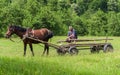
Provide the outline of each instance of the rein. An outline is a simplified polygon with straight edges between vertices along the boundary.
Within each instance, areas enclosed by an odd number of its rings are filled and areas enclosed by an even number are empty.
[[[15,41],[10,38],[9,39],[10,41],[15,42]]]
[[[17,41],[12,40],[14,39],[9,38],[10,41],[18,43],[22,41],[23,40]]]

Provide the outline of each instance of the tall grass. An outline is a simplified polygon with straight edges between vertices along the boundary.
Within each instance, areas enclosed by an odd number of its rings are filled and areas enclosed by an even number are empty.
[[[15,43],[5,39],[0,39],[0,75],[119,75],[120,73],[120,50],[119,52],[120,48],[119,46],[120,42],[119,43],[120,39],[119,37],[110,37],[114,39],[115,40],[110,41],[112,44],[114,48],[114,52],[112,53],[103,53],[102,51],[98,54],[91,54],[89,50],[81,51],[79,51],[79,54],[74,56],[70,56],[69,54],[64,55],[66,56],[61,56],[57,55],[56,51],[54,48],[50,48],[50,54],[49,56],[43,55],[45,56],[41,56],[43,51],[43,47],[39,45],[34,45],[34,49],[35,55],[33,58],[28,46],[26,57],[23,57],[23,46],[22,42],[17,42]],[[56,41],[64,39],[66,38],[62,36],[56,36],[50,41],[53,43],[57,44]],[[82,38],[99,38],[97,37],[79,37]],[[12,39],[16,41],[20,40],[17,38]],[[102,36],[101,38],[103,38]]]

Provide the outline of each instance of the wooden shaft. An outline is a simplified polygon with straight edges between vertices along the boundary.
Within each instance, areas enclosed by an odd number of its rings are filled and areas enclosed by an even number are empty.
[[[50,46],[55,48],[58,49],[60,48],[60,46],[50,43],[49,43],[45,41],[39,40],[41,39],[36,39],[31,37],[27,37],[25,38],[29,38],[29,39],[37,41],[43,43],[41,44],[46,44],[46,43]]]

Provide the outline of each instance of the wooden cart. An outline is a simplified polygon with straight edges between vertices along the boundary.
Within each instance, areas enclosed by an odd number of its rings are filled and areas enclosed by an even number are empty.
[[[91,39],[93,40],[89,39],[73,39],[69,40],[72,41],[66,44],[62,44],[60,43],[66,42],[68,41],[59,41],[57,42],[61,45],[58,45],[47,42],[37,39],[29,37],[27,37],[27,38],[38,41],[44,44],[46,43],[50,46],[56,49],[58,54],[63,55],[67,53],[67,52],[71,54],[71,55],[76,54],[78,54],[79,50],[83,50],[90,49],[91,53],[100,52],[98,51],[103,50],[103,52],[113,52],[113,45],[112,47],[111,43],[106,42],[109,40],[114,40],[112,39],[107,39],[109,38],[103,39]],[[102,43],[96,42],[94,41],[104,41],[102,40],[106,41]],[[90,41],[93,43],[88,43]],[[83,43],[78,43],[81,42]],[[84,43],[85,42],[87,43]]]
[[[76,54],[78,54],[79,50],[83,50],[90,49],[91,54],[92,53],[96,53],[95,52],[99,53],[100,50],[104,50],[102,51],[106,53],[107,52],[113,52],[113,47],[111,43],[108,43],[108,40],[112,40],[114,39],[110,39],[106,38],[107,39],[91,39],[93,40],[89,39],[72,39],[70,40],[71,42],[65,45],[60,45],[64,48],[66,48],[65,51],[70,53],[71,55]],[[66,42],[68,41],[58,41],[58,43]],[[58,53],[62,52],[62,50],[59,51],[58,49]],[[98,42],[100,41],[105,41],[103,42]],[[82,42],[83,43],[78,43],[78,42]],[[92,42],[89,42],[90,41]]]

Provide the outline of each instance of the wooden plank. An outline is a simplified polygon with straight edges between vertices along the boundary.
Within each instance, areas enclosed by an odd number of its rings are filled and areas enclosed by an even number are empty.
[[[71,39],[68,41],[75,42],[82,42],[93,41],[97,41],[110,40],[114,40],[112,39]],[[58,43],[63,42],[68,42],[64,40],[65,41],[58,41]]]
[[[66,47],[75,46],[78,47],[83,47],[96,46],[101,46],[107,44],[112,44],[110,43],[84,43],[80,44],[68,44],[63,46]]]

